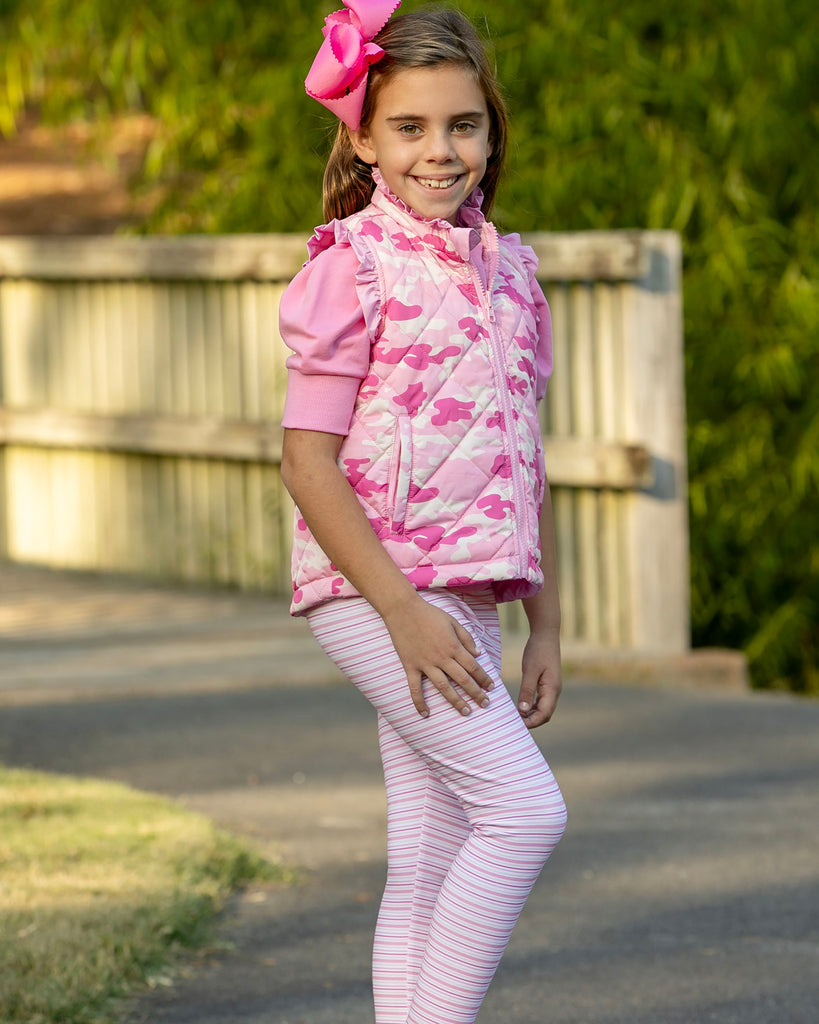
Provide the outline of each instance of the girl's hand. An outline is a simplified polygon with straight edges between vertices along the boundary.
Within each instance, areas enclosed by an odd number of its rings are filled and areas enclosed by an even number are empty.
[[[421,598],[379,541],[355,493],[336,463],[343,437],[323,432],[285,429],[281,476],[318,543],[335,565],[384,620],[406,673],[413,704],[422,716],[430,714],[422,693],[422,677],[426,677],[461,714],[469,714],[472,702],[484,707],[492,681],[476,660],[479,651],[472,637],[456,620]]]
[[[393,614],[384,614],[384,620],[406,673],[412,701],[418,712],[425,718],[430,713],[423,695],[422,681],[424,676],[458,712],[465,715],[471,714],[472,707],[466,697],[483,708],[490,702],[487,693],[495,684],[476,660],[479,650],[474,640],[467,630],[453,618],[418,595],[414,596]]]
[[[527,728],[533,729],[549,721],[553,714],[562,689],[559,630],[532,633],[525,647],[522,662],[522,683],[519,697],[518,708]]]

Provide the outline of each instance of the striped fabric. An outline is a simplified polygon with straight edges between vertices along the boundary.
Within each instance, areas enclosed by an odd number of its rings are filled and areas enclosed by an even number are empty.
[[[388,877],[376,929],[373,966],[376,1024],[472,1024],[528,894],[565,827],[565,806],[556,782],[500,679],[500,638],[496,608],[488,589],[482,593],[423,590],[424,597],[465,625],[481,649],[480,663],[495,682],[488,709],[475,708],[469,716],[459,715],[430,684],[424,689],[431,716],[422,719],[411,704],[405,674],[382,620],[363,598],[345,598],[317,607],[307,614],[319,644],[376,708],[388,803]]]

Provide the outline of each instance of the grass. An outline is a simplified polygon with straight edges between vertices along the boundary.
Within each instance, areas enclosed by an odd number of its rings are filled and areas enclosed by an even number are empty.
[[[113,1024],[115,998],[163,980],[169,961],[179,949],[205,944],[215,915],[231,891],[252,880],[282,879],[285,874],[239,840],[219,830],[205,818],[186,811],[167,800],[113,783],[0,768],[0,1024]]]

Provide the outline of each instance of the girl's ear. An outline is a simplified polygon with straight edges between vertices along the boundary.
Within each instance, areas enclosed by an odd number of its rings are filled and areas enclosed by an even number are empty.
[[[377,163],[375,151],[369,132],[364,126],[356,130],[348,129],[348,134],[352,145],[358,157],[365,163],[373,165]]]

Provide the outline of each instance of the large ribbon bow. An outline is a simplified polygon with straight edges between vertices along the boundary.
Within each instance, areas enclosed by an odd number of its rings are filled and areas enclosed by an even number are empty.
[[[345,8],[326,17],[323,29],[324,40],[305,80],[307,93],[322,104],[353,130],[359,129],[365,94],[369,67],[384,55],[384,49],[371,42],[400,4],[400,0],[343,0]]]

